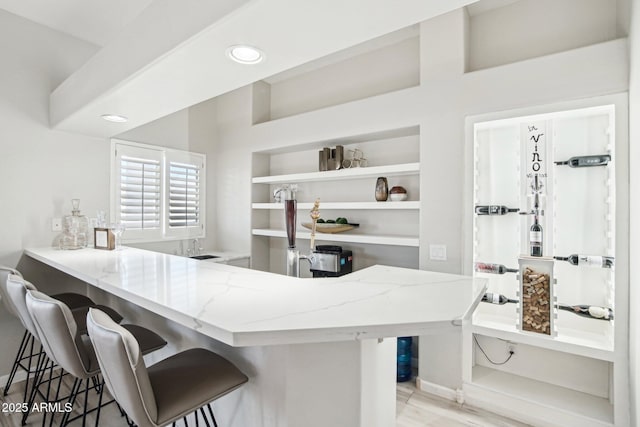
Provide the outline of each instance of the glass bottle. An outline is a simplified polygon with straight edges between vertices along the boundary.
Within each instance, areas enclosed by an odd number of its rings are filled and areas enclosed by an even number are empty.
[[[490,292],[486,292],[483,296],[481,301],[484,302],[494,304],[503,305],[507,303],[517,303],[518,300],[508,298],[504,295]]]
[[[479,205],[475,207],[475,213],[478,215],[505,215],[508,213],[519,212],[519,208],[508,208],[507,206],[499,205]]]
[[[479,272],[495,274],[517,273],[520,271],[517,269],[508,268],[504,265],[500,264],[476,262],[474,267],[476,272]]]
[[[585,266],[607,268],[612,268],[614,264],[614,257],[604,256],[587,255],[579,254],[572,254],[566,257],[556,256],[554,257],[556,260],[565,261],[573,265],[580,266]]]
[[[60,249],[80,249],[86,247],[88,242],[88,238],[89,224],[88,219],[85,215],[81,215],[79,207],[80,203],[80,199],[72,199],[72,213],[63,217],[62,225],[63,229],[62,235],[60,241]]]
[[[606,166],[611,159],[611,155],[605,154],[607,155],[596,155],[580,156],[572,157],[566,161],[556,161],[555,164],[558,165],[567,165],[572,168],[586,167],[601,166]]]

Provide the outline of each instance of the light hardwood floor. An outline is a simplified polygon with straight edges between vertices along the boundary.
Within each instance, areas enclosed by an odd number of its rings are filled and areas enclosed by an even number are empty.
[[[399,383],[397,389],[397,427],[526,427],[526,425],[491,413],[455,403],[417,390],[413,382]],[[121,417],[116,405],[110,404],[102,410],[100,418],[100,427],[127,427],[125,419]],[[7,397],[0,393],[0,401],[3,410],[10,409],[6,404],[19,404],[23,402],[24,382],[13,385]],[[0,427],[20,427],[21,414],[4,410],[0,415]],[[27,426],[39,426],[42,422],[43,415],[39,413],[32,413],[28,420]],[[97,403],[97,395],[90,391],[90,405]],[[87,426],[93,426],[96,421],[92,413],[88,418]],[[67,376],[64,381],[66,390],[70,388],[71,382]],[[73,409],[76,414],[80,406],[78,401]],[[77,420],[70,426],[80,426],[81,422]],[[60,416],[57,416],[54,424],[59,425]],[[189,425],[196,425],[191,421]]]

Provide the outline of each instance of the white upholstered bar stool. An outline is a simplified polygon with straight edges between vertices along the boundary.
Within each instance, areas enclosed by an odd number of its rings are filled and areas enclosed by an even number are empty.
[[[38,357],[41,350],[38,350],[34,336],[25,325],[25,331],[8,378],[4,388],[4,395],[7,396],[17,373],[18,369],[23,369],[27,375],[27,386],[28,384],[29,376],[35,373],[37,367],[33,365],[34,360]],[[82,327],[84,331],[86,313],[89,307],[94,306],[99,307],[110,315],[115,321],[119,322],[122,320],[122,316],[114,310],[104,306],[97,305],[88,297],[84,295],[76,293],[60,293],[51,296],[54,298],[63,302],[74,311],[77,319],[82,320]],[[22,275],[18,270],[8,267],[0,266],[0,296],[4,305],[8,312],[18,318],[24,326],[25,321],[20,316],[17,309],[8,294],[6,286],[9,276],[13,275],[22,279]],[[26,400],[27,391],[28,387],[25,387],[25,394],[24,399]]]
[[[197,426],[199,411],[208,427],[209,423],[204,409],[206,406],[214,426],[218,427],[210,403],[236,389],[248,381],[248,377],[226,359],[208,350],[195,348],[174,355],[147,368],[141,355],[140,348],[131,334],[100,311],[92,308],[87,315],[87,329],[97,357],[107,387],[118,403],[139,427],[156,427],[169,424],[181,419],[186,420],[187,415],[195,413]]]
[[[53,370],[54,362],[67,372],[76,377],[69,401],[72,405],[84,382],[85,384],[85,402],[90,386],[90,380],[101,392],[105,387],[99,387],[100,382],[97,376],[100,371],[91,345],[87,336],[83,334],[76,322],[77,314],[73,312],[62,302],[35,290],[27,281],[21,280],[15,276],[10,276],[8,283],[8,288],[11,295],[15,295],[13,302],[22,311],[27,311],[34,334],[41,343],[48,357],[51,361],[49,369],[45,363],[36,379],[36,386],[29,399],[29,405],[31,409],[37,390],[44,381],[44,372],[48,369]],[[165,346],[167,342],[151,330],[135,325],[125,325],[140,343],[145,355]],[[85,404],[83,418],[89,412]],[[86,314],[81,324],[86,325]],[[99,418],[99,403],[96,423]],[[62,426],[68,420],[64,417]],[[50,397],[47,390],[46,400]]]

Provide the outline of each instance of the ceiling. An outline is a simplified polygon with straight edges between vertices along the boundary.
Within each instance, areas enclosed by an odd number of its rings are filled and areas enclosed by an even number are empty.
[[[433,17],[475,2],[476,0],[351,0],[324,0],[320,2],[309,0],[112,0],[108,2],[93,0],[0,0],[0,8],[55,29],[61,30],[99,46],[95,55],[50,94],[50,123],[53,128],[102,137],[110,137],[227,92],[356,45],[411,26]],[[250,66],[233,63],[224,54],[230,44],[250,43],[266,52],[266,61]],[[99,117],[107,113],[128,116],[129,122],[121,124],[107,123]]]
[[[9,12],[45,26],[65,33],[99,46],[104,46],[111,40],[127,25],[133,21],[153,0],[111,0],[107,1],[93,0],[0,0],[0,8]]]

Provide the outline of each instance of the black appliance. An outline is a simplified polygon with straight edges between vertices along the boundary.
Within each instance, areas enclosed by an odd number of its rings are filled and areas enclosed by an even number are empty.
[[[351,250],[343,250],[341,246],[331,245],[317,245],[315,250],[311,258],[311,266],[310,270],[314,277],[338,277],[352,272],[353,255]]]

